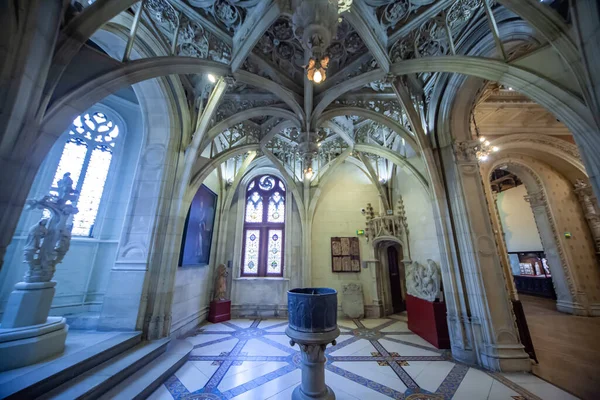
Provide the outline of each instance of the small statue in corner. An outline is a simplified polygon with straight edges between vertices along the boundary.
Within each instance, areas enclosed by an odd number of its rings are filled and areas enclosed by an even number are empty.
[[[213,300],[215,301],[226,300],[226,290],[227,282],[226,284],[228,273],[226,268],[224,264],[220,264],[217,269],[217,272],[215,280],[215,287]]]

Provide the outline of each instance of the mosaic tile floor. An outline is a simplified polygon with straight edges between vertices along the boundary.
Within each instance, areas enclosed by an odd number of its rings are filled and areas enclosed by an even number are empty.
[[[326,382],[335,391],[337,400],[430,399],[487,399],[492,400],[511,399],[576,399],[567,393],[530,374],[493,374],[453,362],[448,351],[439,350],[408,330],[404,315],[392,319],[338,320],[341,332],[336,345],[327,347]],[[241,319],[215,324],[206,323],[187,339],[195,346],[187,362],[149,397],[149,399],[183,399],[290,400],[293,389],[300,383],[301,375],[298,347],[291,347],[284,332],[287,325],[285,320],[276,319],[256,320]]]

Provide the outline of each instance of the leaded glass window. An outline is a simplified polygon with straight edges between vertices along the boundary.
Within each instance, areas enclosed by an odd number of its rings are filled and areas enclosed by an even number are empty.
[[[269,175],[265,175],[256,178],[250,182],[246,190],[246,204],[244,216],[243,252],[242,261],[242,276],[283,276],[283,264],[286,196],[285,185],[279,178]]]
[[[113,152],[120,139],[120,130],[118,125],[102,112],[91,112],[80,115],[76,118],[68,132],[68,137],[64,146],[52,183],[51,193],[56,194],[57,184],[64,174],[69,172],[73,181],[73,187],[80,192],[76,205],[80,211],[74,216],[72,235],[91,237],[98,212],[113,156]]]

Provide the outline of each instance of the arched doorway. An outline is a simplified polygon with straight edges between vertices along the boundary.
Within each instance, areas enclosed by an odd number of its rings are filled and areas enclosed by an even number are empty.
[[[506,149],[493,157],[483,169],[489,203],[500,255],[503,263],[521,341],[532,359],[536,361],[532,368],[533,373],[554,384],[585,398],[590,397],[594,391],[591,377],[595,374],[598,346],[593,339],[600,323],[589,316],[595,316],[594,299],[598,276],[594,271],[597,265],[594,243],[571,178],[538,159]],[[582,347],[587,350],[577,357],[571,355]],[[563,366],[560,373],[555,365],[568,366],[568,373]],[[585,269],[585,277],[580,274]]]
[[[376,257],[379,262],[378,286],[379,296],[383,301],[383,316],[388,315],[406,312],[406,287],[405,266],[404,245],[398,240],[385,240],[377,240],[373,243]]]

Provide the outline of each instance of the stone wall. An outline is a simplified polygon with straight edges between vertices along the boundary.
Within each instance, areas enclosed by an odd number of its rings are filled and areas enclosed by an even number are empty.
[[[498,194],[497,199],[497,204],[508,252],[535,251],[544,251],[537,229],[531,208],[524,198],[528,193],[524,185],[517,186],[519,187],[509,189]]]
[[[341,293],[343,284],[352,282],[362,284],[365,305],[371,305],[373,301],[373,277],[369,269],[361,268],[361,273],[333,273],[331,255],[331,237],[356,237],[356,230],[365,228],[365,216],[360,212],[369,202],[378,209],[379,199],[379,193],[368,177],[357,167],[349,163],[344,163],[335,170],[320,194],[313,219],[312,236],[312,285],[322,287],[331,287]],[[373,247],[364,238],[359,236],[361,261],[374,259]],[[372,264],[368,267],[373,268]]]
[[[178,267],[176,272],[173,303],[171,311],[172,315],[171,331],[171,335],[177,336],[185,334],[189,330],[194,328],[208,316],[208,307],[213,288],[212,279],[212,273],[216,264],[217,243],[219,239],[217,234],[218,230],[218,215],[215,215],[215,224],[213,230],[213,235],[209,265],[203,266],[192,266]],[[221,192],[216,170],[202,183],[218,195],[217,202],[221,200]]]
[[[440,254],[436,226],[434,221],[432,200],[429,194],[417,179],[407,173],[403,169],[398,169],[394,188],[394,203],[397,199],[397,195],[401,195],[403,199],[406,213],[409,232],[410,255],[411,259],[425,265],[429,258],[440,264]],[[404,249],[405,253],[408,249]]]

